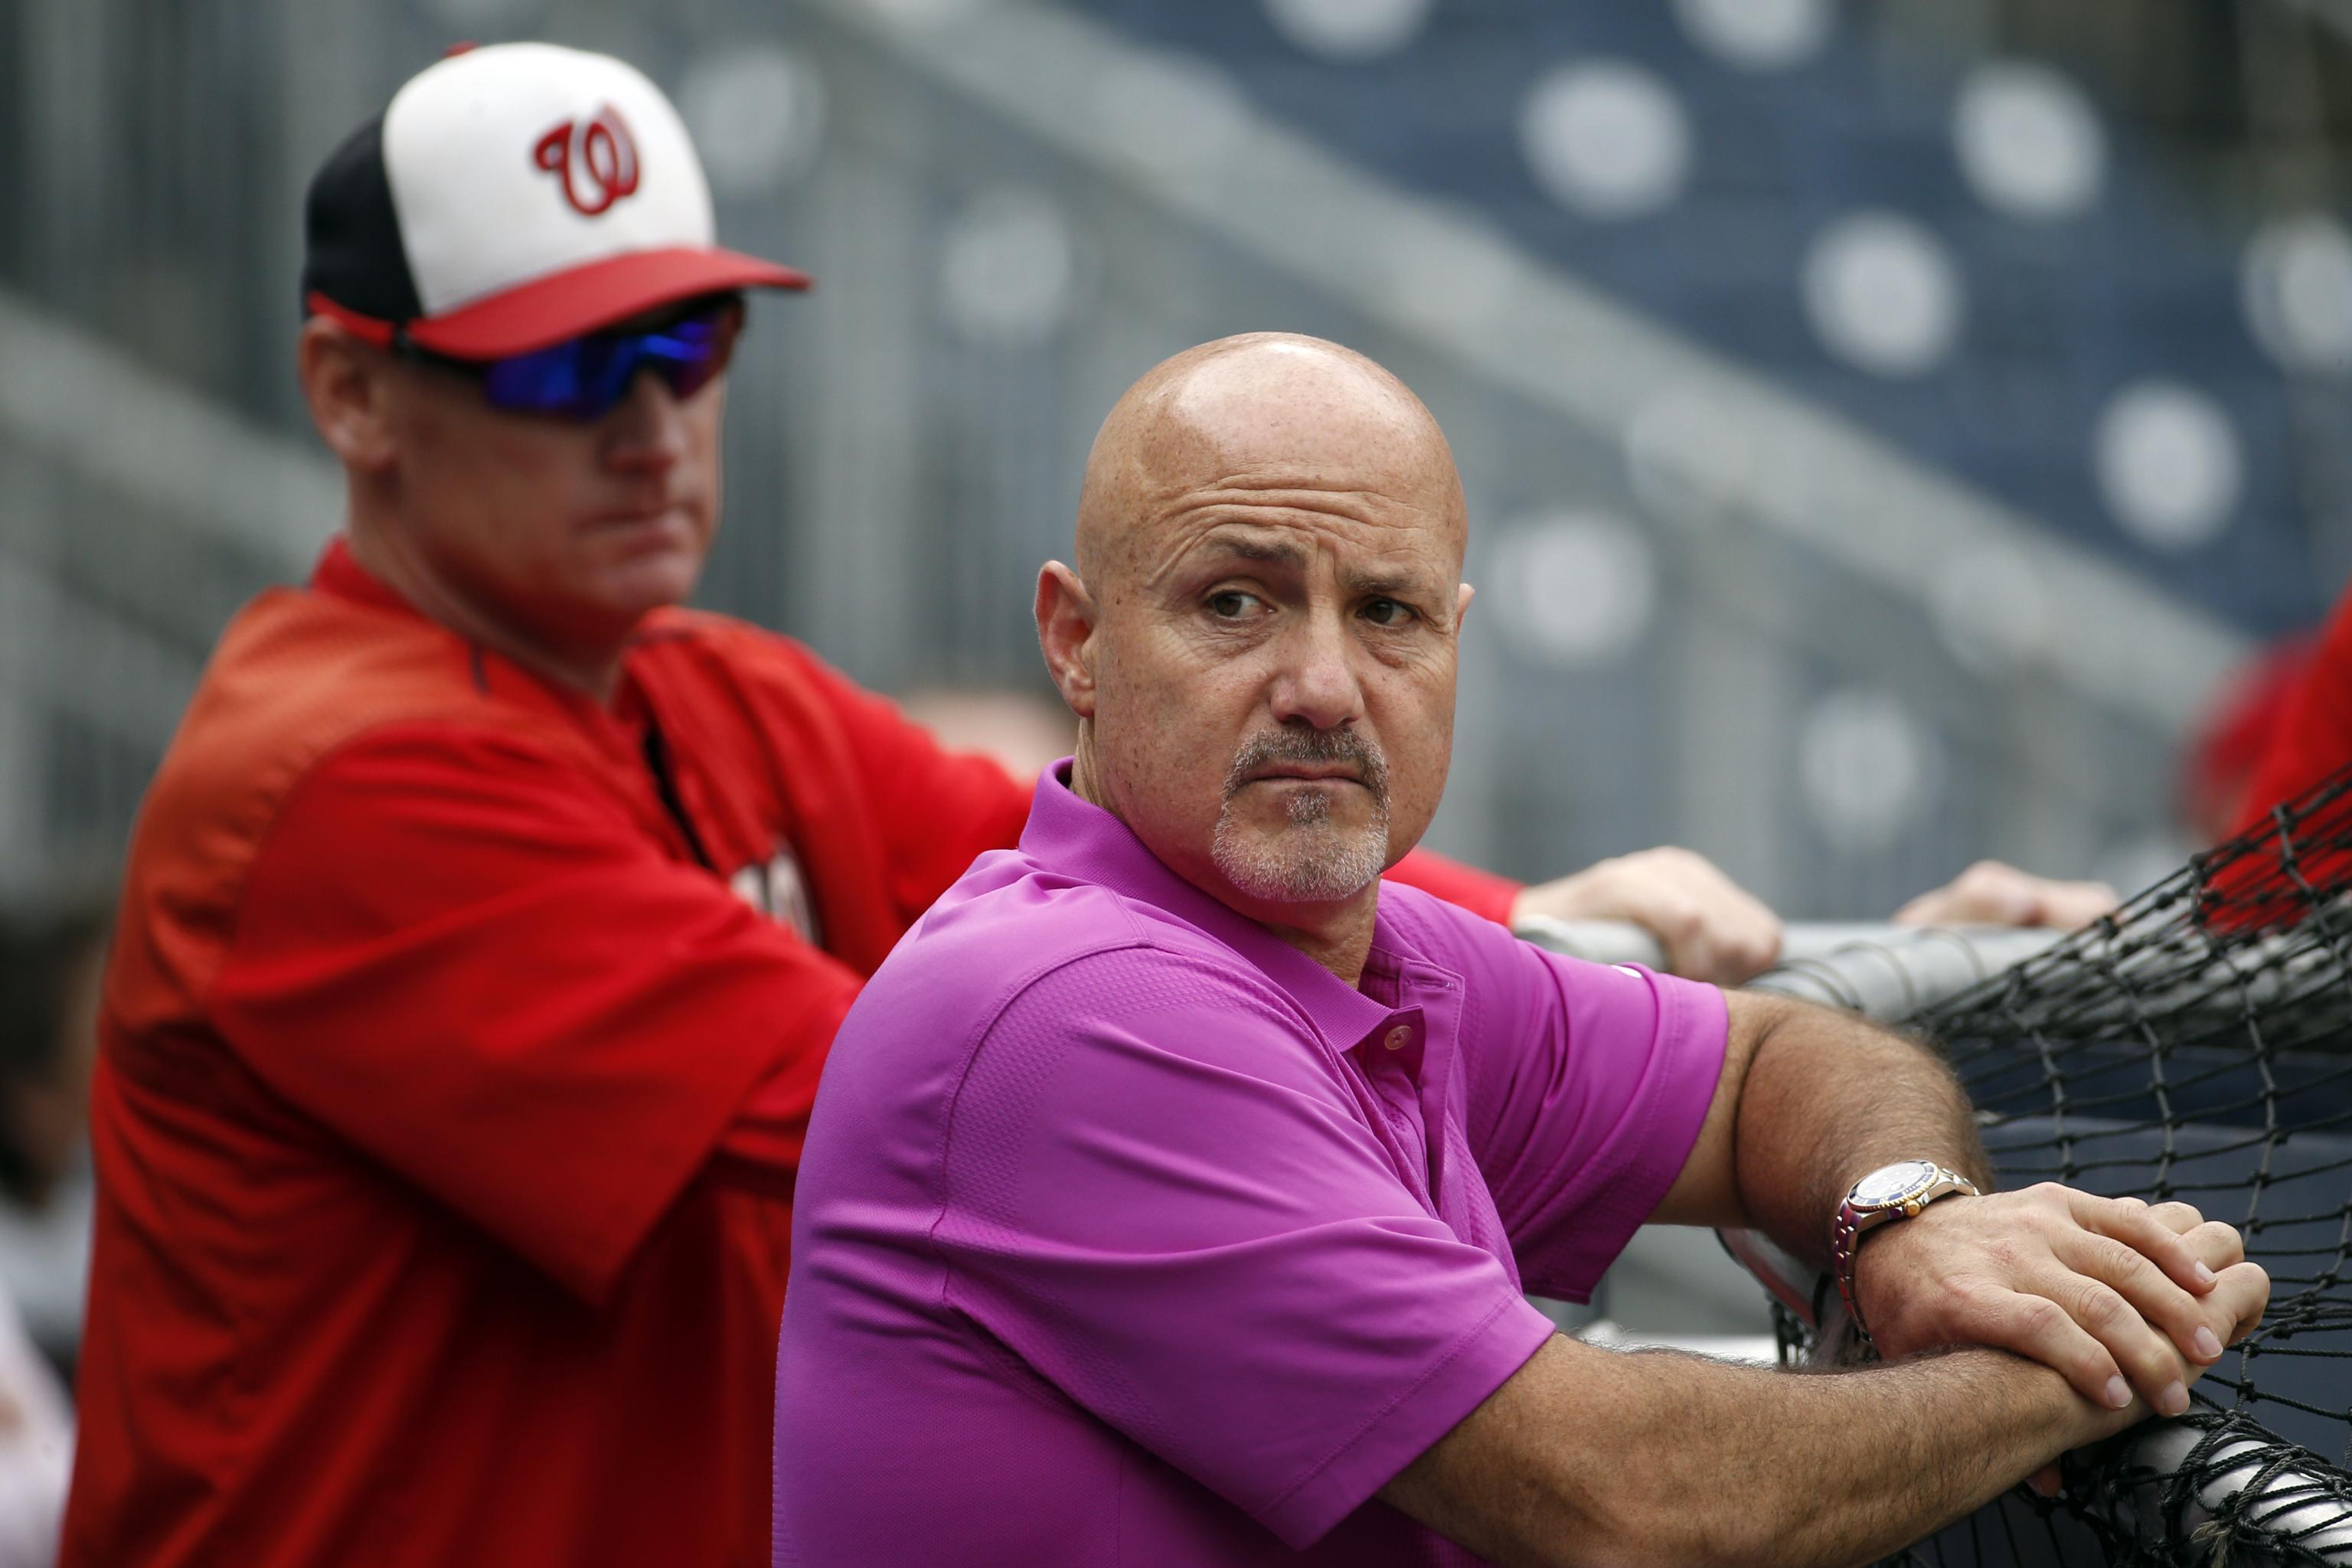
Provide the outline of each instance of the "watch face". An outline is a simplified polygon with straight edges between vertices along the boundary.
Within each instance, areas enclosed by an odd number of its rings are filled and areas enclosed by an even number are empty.
[[[1909,1161],[1884,1167],[1864,1177],[1853,1191],[1852,1201],[1862,1205],[1878,1205],[1896,1203],[1924,1185],[1936,1174],[1937,1169],[1931,1162]]]

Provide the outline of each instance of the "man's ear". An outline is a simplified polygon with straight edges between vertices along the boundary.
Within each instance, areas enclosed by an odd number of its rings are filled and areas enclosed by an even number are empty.
[[[305,323],[298,342],[298,378],[314,423],[329,447],[351,468],[379,473],[392,465],[398,452],[386,405],[394,365],[389,353],[362,339],[336,321],[315,316]]]
[[[1474,586],[1465,582],[1457,585],[1456,619],[1455,623],[1457,633],[1476,592]]]
[[[1091,644],[1097,611],[1085,584],[1073,569],[1058,561],[1048,561],[1041,570],[1035,592],[1034,613],[1041,649],[1052,678],[1068,707],[1081,719],[1091,720],[1095,715],[1096,691]]]

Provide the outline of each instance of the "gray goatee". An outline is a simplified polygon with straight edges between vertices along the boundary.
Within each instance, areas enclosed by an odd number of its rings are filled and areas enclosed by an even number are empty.
[[[1286,902],[1328,901],[1349,897],[1371,883],[1384,868],[1388,846],[1389,803],[1387,766],[1378,745],[1354,731],[1287,728],[1254,736],[1237,752],[1223,788],[1223,804],[1212,843],[1213,862],[1239,890],[1255,899]],[[1297,791],[1288,801],[1289,829],[1266,835],[1236,822],[1232,804],[1252,773],[1277,762],[1307,764],[1353,763],[1373,802],[1372,818],[1361,827],[1349,828],[1332,819],[1328,795],[1318,791]]]

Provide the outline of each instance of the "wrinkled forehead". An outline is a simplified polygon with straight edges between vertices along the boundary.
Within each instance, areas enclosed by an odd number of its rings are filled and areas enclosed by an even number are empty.
[[[1252,522],[1273,530],[1332,524],[1339,539],[1381,551],[1427,550],[1458,566],[1464,543],[1464,507],[1452,455],[1433,421],[1409,392],[1371,367],[1302,353],[1289,359],[1263,353],[1203,365],[1139,408],[1118,464],[1129,547],[1146,558],[1162,556],[1173,542],[1167,533],[1193,534],[1212,525]]]

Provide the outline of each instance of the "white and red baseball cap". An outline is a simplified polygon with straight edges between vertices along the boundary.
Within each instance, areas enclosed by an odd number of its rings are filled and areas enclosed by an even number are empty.
[[[331,317],[380,343],[399,336],[432,353],[473,361],[527,353],[675,301],[743,287],[807,288],[806,274],[717,246],[708,182],[682,121],[661,91],[636,68],[610,57],[541,43],[510,43],[457,51],[407,81],[379,117],[354,132],[323,164],[307,193],[303,309]]]

